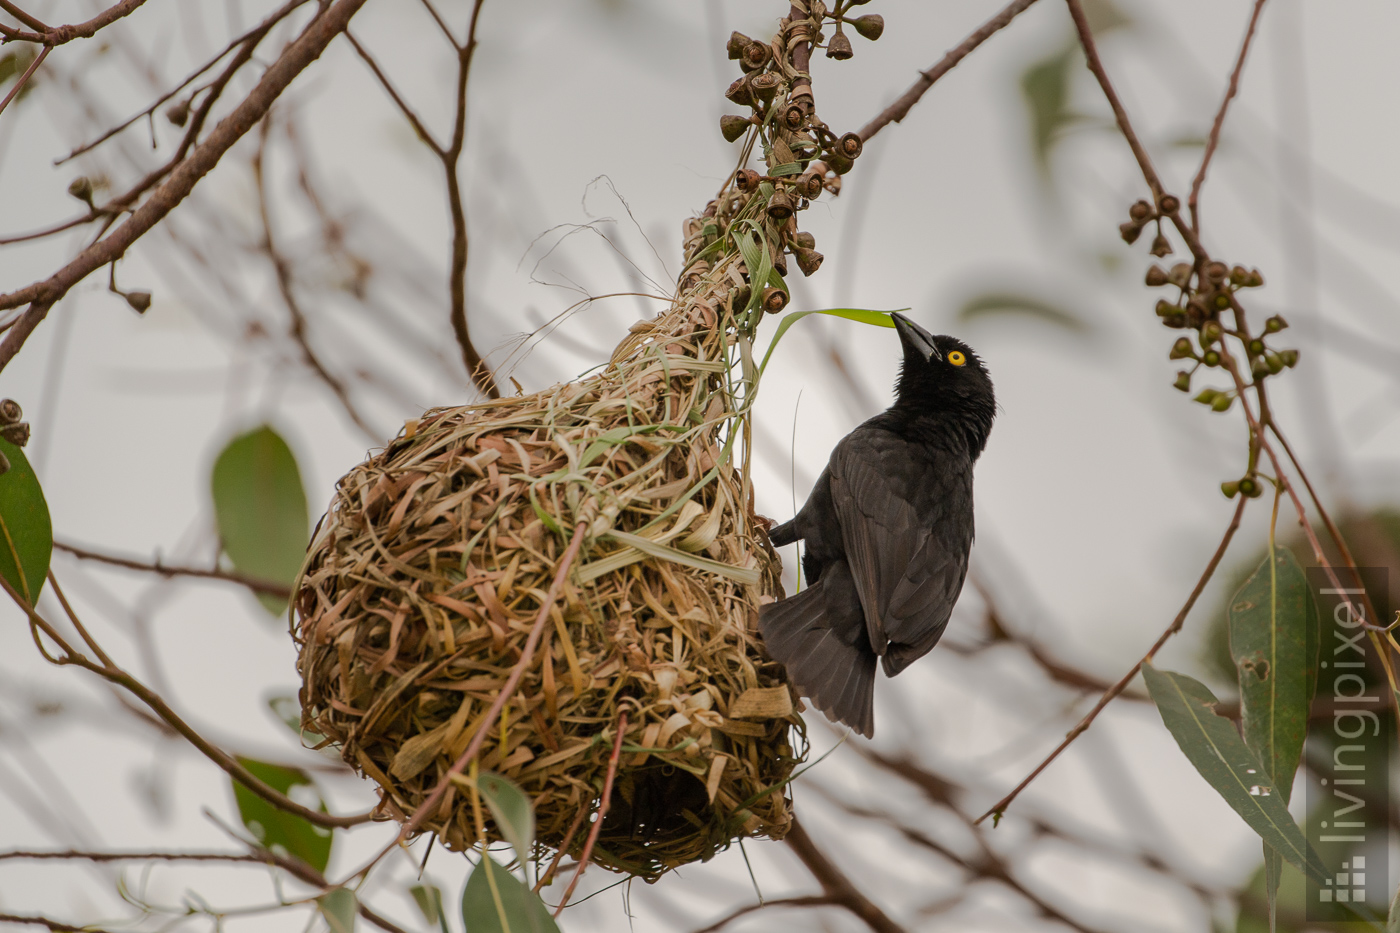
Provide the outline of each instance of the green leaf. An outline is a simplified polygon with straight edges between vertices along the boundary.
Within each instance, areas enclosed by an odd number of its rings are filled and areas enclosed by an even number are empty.
[[[231,780],[241,820],[252,836],[268,849],[299,859],[322,873],[328,865],[333,839],[332,830],[317,826],[296,815],[280,810],[235,780]],[[300,802],[326,813],[325,804],[311,779],[303,771],[240,757],[238,761],[255,776],[274,789],[295,799],[303,795],[292,792],[294,788],[306,787],[311,790],[305,795],[314,799]]]
[[[969,323],[981,318],[1010,314],[1031,317],[1077,334],[1085,333],[1091,330],[1088,324],[1073,313],[1053,304],[1032,296],[1009,292],[988,292],[976,296],[965,302],[956,315],[960,322]]]
[[[535,834],[535,817],[531,800],[516,784],[501,775],[488,771],[480,773],[477,779],[477,789],[489,808],[502,837],[514,847],[522,867],[528,861]]]
[[[1258,759],[1241,738],[1232,723],[1214,712],[1218,701],[1206,686],[1187,676],[1157,669],[1150,664],[1143,664],[1142,675],[1165,724],[1192,765],[1264,841],[1278,850],[1289,861],[1322,883],[1327,873],[1316,853],[1309,848],[1303,834],[1290,815],[1284,801]]]
[[[331,933],[352,933],[358,911],[358,903],[355,894],[346,888],[336,888],[317,898],[318,909],[324,918]]]
[[[509,872],[484,854],[468,879],[463,891],[461,907],[466,933],[559,933],[558,928],[541,898]]]
[[[52,531],[50,517],[44,494],[32,467],[21,449],[0,438],[0,451],[10,463],[10,469],[0,477],[0,575],[33,606],[39,595],[47,574],[52,550]]]
[[[1237,671],[1245,742],[1260,760],[1285,804],[1290,800],[1294,776],[1300,763],[1317,676],[1317,609],[1305,573],[1290,550],[1278,546],[1264,560],[1235,595],[1227,610],[1231,656]],[[1281,855],[1265,842],[1265,890],[1270,909],[1274,908],[1283,866]]]
[[[749,275],[749,280],[751,285],[749,302],[744,311],[749,311],[759,306],[762,299],[763,284],[768,281],[772,269],[770,257],[766,242],[759,231],[745,230],[735,231],[733,235]],[[736,308],[736,314],[741,310]]]
[[[441,889],[434,885],[420,885],[410,886],[409,891],[420,911],[429,924],[438,924],[442,933],[450,933],[443,904]]]
[[[890,316],[897,311],[908,311],[908,307],[894,311],[877,311],[864,309],[842,308],[833,308],[789,313],[782,318],[759,366],[759,372],[761,376],[774,350],[785,333],[798,321],[811,314],[820,314],[843,318],[861,323],[882,327],[893,328],[894,324]]]
[[[1028,112],[1033,155],[1044,179],[1049,177],[1049,161],[1054,147],[1068,127],[1085,118],[1072,112],[1069,107],[1069,98],[1071,70],[1079,57],[1078,44],[1072,42],[1046,58],[1034,62],[1021,74],[1020,87]]]
[[[771,169],[767,174],[771,177],[780,177],[801,174],[804,169],[803,164],[798,162],[790,162],[781,164]]]
[[[1245,742],[1259,758],[1285,803],[1289,802],[1294,777],[1301,758],[1317,676],[1317,609],[1304,571],[1288,548],[1276,547],[1271,561],[1267,556],[1234,597],[1228,609],[1231,654],[1238,671]]]
[[[212,475],[212,492],[217,523],[224,551],[240,574],[291,586],[301,566],[309,539],[309,519],[306,496],[297,463],[287,443],[271,428],[265,425],[231,440],[216,460]],[[268,611],[278,616],[286,610],[286,601],[264,594],[258,597]]]

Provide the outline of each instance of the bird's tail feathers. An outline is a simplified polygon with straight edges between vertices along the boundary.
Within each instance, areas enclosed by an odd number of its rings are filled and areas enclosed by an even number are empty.
[[[763,606],[760,614],[759,627],[769,654],[785,666],[789,676],[800,692],[832,720],[842,722],[868,738],[874,736],[873,695],[877,658],[873,653],[841,640],[831,629],[820,581],[789,598]]]

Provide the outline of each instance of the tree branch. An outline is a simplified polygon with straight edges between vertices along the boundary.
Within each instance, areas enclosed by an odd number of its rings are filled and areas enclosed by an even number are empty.
[[[1255,0],[1252,14],[1223,99],[1214,120],[1199,169],[1193,181],[1188,198],[1188,205],[1192,229],[1199,233],[1198,197],[1206,176],[1208,167],[1215,153],[1228,108],[1232,100],[1237,95],[1241,75],[1264,4],[1267,0]]]
[[[304,31],[265,72],[255,88],[171,174],[169,178],[117,229],[79,254],[75,259],[46,280],[0,297],[0,309],[16,307],[27,302],[30,306],[0,344],[0,370],[8,364],[57,300],[92,272],[121,257],[127,249],[186,198],[201,179],[214,168],[225,153],[263,118],[275,100],[303,70],[316,60],[367,0],[338,0],[309,23]]]
[[[4,28],[5,39],[39,43],[50,48],[81,38],[90,38],[102,29],[127,16],[144,4],[147,0],[123,0],[97,16],[83,23],[53,27],[40,27],[27,23],[38,31],[31,33]],[[5,9],[18,17],[12,4],[5,3]]]
[[[1240,495],[1233,516],[1217,548],[1186,601],[1172,622],[1143,657],[1116,683],[1103,693],[1094,706],[1039,765],[1009,793],[973,822],[979,824],[990,816],[995,817],[994,824],[1022,791],[1032,782],[1071,744],[1090,727],[1102,710],[1128,686],[1137,675],[1143,664],[1149,662],[1166,642],[1181,629],[1186,618],[1218,566],[1239,526],[1248,499]]]
[[[1006,26],[1018,15],[1033,4],[1036,0],[1015,0],[980,27],[927,71],[921,73],[921,77],[898,99],[858,131],[863,141],[867,141],[888,124],[900,122],[933,84],[954,67],[964,58],[993,34]]]
[[[876,933],[905,933],[902,927],[892,921],[878,906],[868,899],[818,847],[798,821],[794,819],[784,840],[817,880],[831,903],[839,905],[859,918]]]
[[[54,548],[82,559],[149,573],[154,573],[167,578],[181,576],[216,580],[238,584],[258,593],[289,600],[292,592],[289,586],[271,581],[262,580],[231,571],[167,565],[156,559],[153,563],[101,553],[69,543],[54,541]]]

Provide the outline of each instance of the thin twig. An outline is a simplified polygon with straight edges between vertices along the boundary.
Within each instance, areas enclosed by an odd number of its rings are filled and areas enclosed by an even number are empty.
[[[266,865],[267,859],[257,855],[245,853],[185,852],[164,852],[160,851],[140,852],[105,852],[80,850],[38,851],[19,850],[0,852],[0,860],[81,860],[99,862],[132,861],[140,860],[163,861],[251,862]]]
[[[596,816],[580,855],[578,865],[559,903],[554,910],[554,918],[558,917],[564,909],[577,886],[588,864],[594,847],[601,832],[610,804],[613,785],[616,775],[623,739],[627,726],[627,715],[625,710],[619,713],[613,746],[608,762],[603,786]]]
[[[170,175],[168,179],[116,230],[84,250],[50,278],[0,297],[0,310],[31,304],[0,344],[0,369],[7,365],[56,302],[86,276],[121,257],[141,237],[188,196],[198,182],[215,167],[226,152],[259,122],[287,86],[316,60],[367,0],[338,0],[309,24],[300,36],[267,69],[253,90]]]
[[[831,897],[826,895],[816,895],[775,899],[747,905],[734,910],[720,919],[702,928],[692,931],[692,933],[715,933],[732,922],[752,912],[773,907],[791,907],[798,908],[828,906],[838,903]]]
[[[1015,798],[1032,782],[1071,744],[1088,729],[1103,709],[1127,687],[1137,675],[1143,664],[1149,662],[1165,643],[1182,628],[1185,620],[1224,556],[1237,529],[1248,499],[1240,496],[1233,515],[1218,546],[1189,596],[1172,622],[1140,660],[1116,683],[1103,693],[1089,713],[1069,732],[1058,746],[1023,780],[1009,793],[973,822],[979,824],[990,816],[1000,817]]]
[[[860,919],[876,933],[905,933],[905,931],[862,893],[836,865],[829,860],[806,832],[804,827],[794,818],[785,840],[816,879],[831,902],[844,908]]]
[[[1228,108],[1233,98],[1237,95],[1240,79],[1257,25],[1266,0],[1256,0],[1240,50],[1229,80],[1228,86],[1210,131],[1200,167],[1193,181],[1188,200],[1192,229],[1199,233],[1198,197],[1206,176],[1208,168],[1216,150]]]
[[[64,923],[40,916],[31,916],[4,914],[0,914],[0,922],[42,926],[56,933],[111,933],[105,929],[89,925],[75,926]]]
[[[346,38],[359,56],[371,70],[375,77],[419,137],[422,142],[426,145],[441,159],[446,151],[434,138],[422,120],[398,92],[376,60],[371,54],[354,36],[347,28]]]
[[[285,599],[291,598],[291,588],[287,585],[251,577],[233,571],[166,565],[158,559],[151,562],[105,554],[64,542],[54,541],[54,548],[84,560],[89,560],[139,571],[157,574],[167,578],[180,576],[208,579],[238,584],[258,593]]]
[[[78,24],[42,28],[32,33],[8,29],[4,30],[6,39],[39,43],[48,48],[64,44],[79,38],[90,38],[102,29],[127,16],[144,4],[147,0],[123,0],[93,18]]]
[[[0,104],[0,114],[4,111],[8,106],[22,91],[29,80],[47,56],[51,48],[46,46],[38,54],[25,71],[15,83],[13,87]]]
[[[382,440],[377,433],[364,419],[350,397],[347,386],[327,368],[309,342],[306,316],[297,297],[291,264],[279,250],[274,234],[274,227],[268,201],[264,168],[264,158],[271,127],[271,115],[262,120],[258,144],[251,161],[263,234],[263,250],[274,268],[279,290],[290,319],[290,335],[301,351],[303,362],[331,391],[353,422],[372,441]]]
[[[1036,0],[1015,0],[972,33],[931,68],[921,73],[921,77],[893,103],[858,131],[863,141],[867,141],[888,124],[900,122],[933,84],[993,34],[1006,26],[1018,15],[1033,4]]]
[[[0,0],[0,8],[31,28],[43,32],[48,31],[50,27],[15,4],[10,0]]]

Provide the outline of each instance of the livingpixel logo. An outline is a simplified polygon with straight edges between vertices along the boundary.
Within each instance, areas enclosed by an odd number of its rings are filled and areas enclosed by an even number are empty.
[[[1365,856],[1357,856],[1352,859],[1342,861],[1341,867],[1348,870],[1336,872],[1318,892],[1318,901],[1324,903],[1365,903],[1366,899]]]

